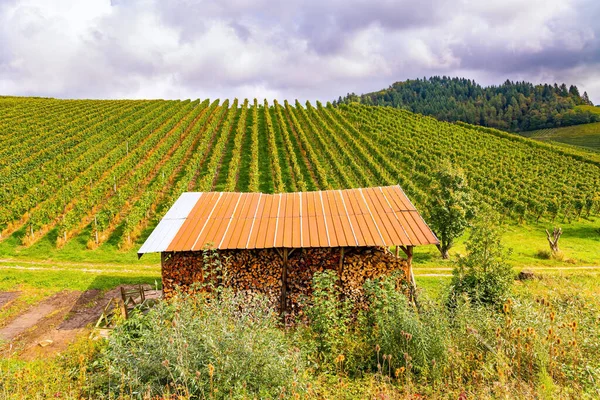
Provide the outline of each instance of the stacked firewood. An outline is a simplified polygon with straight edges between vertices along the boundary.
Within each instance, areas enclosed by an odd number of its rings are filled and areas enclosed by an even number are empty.
[[[239,291],[262,293],[267,296],[274,306],[279,304],[282,290],[283,249],[260,249],[258,250],[227,250],[208,254],[201,252],[186,252],[163,254],[163,291],[166,298],[170,297],[177,286],[184,291],[189,292],[203,287],[200,283],[210,280],[231,287]],[[362,287],[367,279],[372,279],[399,271],[401,276],[406,273],[407,265],[406,260],[398,259],[385,249],[375,248],[345,248],[340,283],[343,296],[356,302],[362,301]],[[341,253],[340,248],[312,248],[289,250],[286,285],[286,309],[293,312],[309,299],[312,292],[312,280],[315,273],[331,269],[339,273]]]

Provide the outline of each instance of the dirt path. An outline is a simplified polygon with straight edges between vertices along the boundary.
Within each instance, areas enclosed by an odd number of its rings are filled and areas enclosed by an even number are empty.
[[[7,341],[12,339],[23,332],[33,327],[42,319],[56,310],[56,305],[47,303],[45,304],[41,304],[35,307],[31,310],[19,316],[6,326],[0,330],[0,338]]]
[[[13,300],[17,298],[20,293],[21,292],[0,292],[0,309],[1,309],[9,305]]]
[[[0,357],[10,355],[25,359],[30,359],[51,356],[66,349],[69,344],[79,335],[85,333],[98,319],[109,301],[113,298],[120,296],[120,286],[106,292],[94,289],[83,292],[75,291],[64,291],[56,294],[20,314],[0,330],[0,337],[4,342],[0,347]],[[159,293],[149,293],[147,297],[157,297]],[[7,297],[8,293],[0,293],[0,298]]]

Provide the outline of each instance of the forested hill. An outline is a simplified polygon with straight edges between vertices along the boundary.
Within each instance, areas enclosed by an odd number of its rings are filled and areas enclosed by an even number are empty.
[[[443,77],[435,77],[397,82],[388,88],[380,91],[361,95],[351,94],[337,100],[335,104],[357,102],[369,105],[380,105],[391,106],[434,117],[438,119],[452,122],[459,121],[516,132],[581,124],[600,121],[600,116],[580,106],[585,105],[593,105],[585,91],[581,96],[577,87],[554,84],[534,85],[528,82],[512,82],[508,80],[503,85],[483,87],[471,79]]]

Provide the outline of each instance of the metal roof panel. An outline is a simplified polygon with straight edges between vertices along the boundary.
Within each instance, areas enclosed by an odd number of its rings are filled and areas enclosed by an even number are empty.
[[[294,248],[309,247],[345,247],[436,244],[438,240],[399,186],[280,194],[240,193],[185,193],[177,200],[139,250],[139,255],[150,252],[200,250],[208,243],[219,249],[267,248],[280,247]]]

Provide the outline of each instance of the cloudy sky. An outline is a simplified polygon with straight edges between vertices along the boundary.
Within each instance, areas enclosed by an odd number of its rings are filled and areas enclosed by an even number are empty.
[[[65,98],[249,98],[331,100],[348,92],[362,93],[384,88],[396,81],[432,75],[462,76],[472,78],[483,84],[501,84],[505,79],[574,84],[587,91],[594,103],[600,103],[600,0],[594,0],[314,0],[217,0],[0,0],[0,94],[51,96]]]

